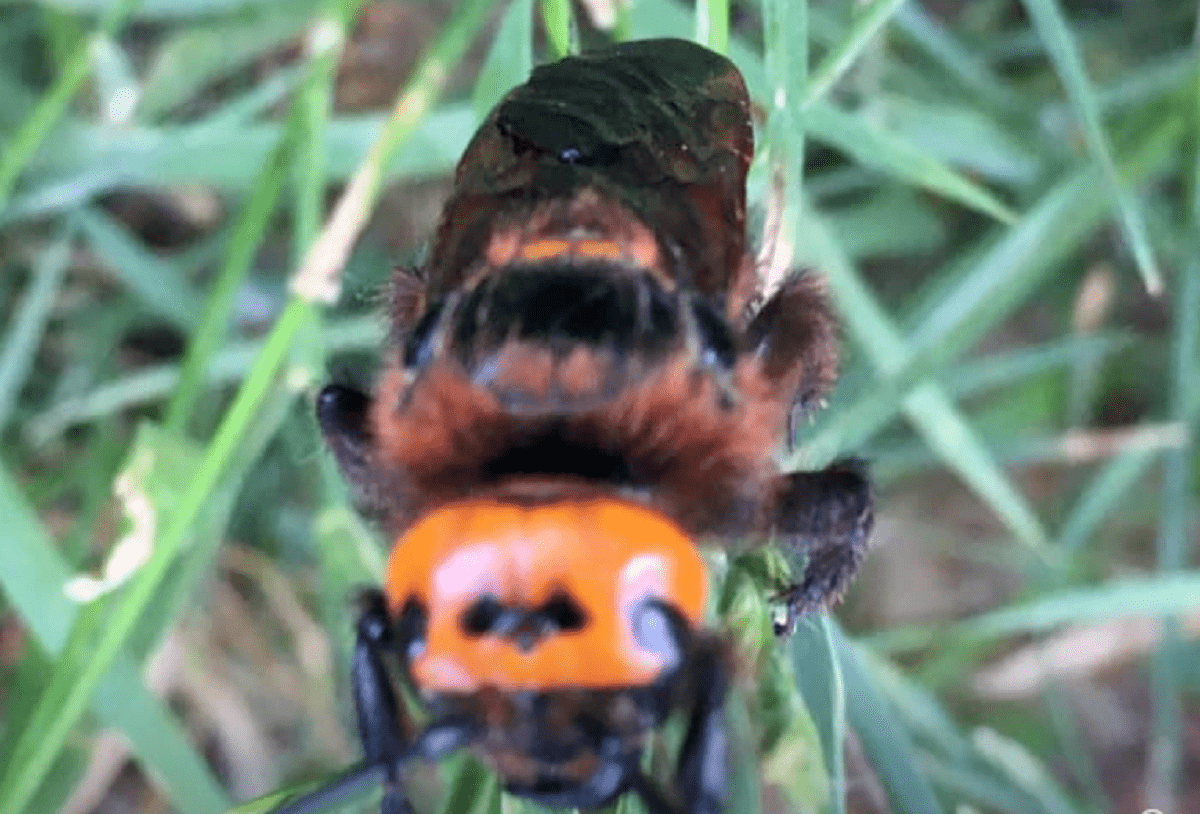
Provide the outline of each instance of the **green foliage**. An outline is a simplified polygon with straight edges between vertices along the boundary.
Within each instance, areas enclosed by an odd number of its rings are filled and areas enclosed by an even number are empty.
[[[824,274],[843,321],[847,350],[841,389],[801,433],[788,465],[813,468],[850,453],[872,460],[884,523],[920,504],[906,550],[984,569],[1004,589],[921,622],[889,616],[869,601],[882,577],[867,570],[843,618],[810,618],[788,643],[768,635],[781,563],[755,552],[713,566],[722,578],[718,615],[740,646],[747,669],[728,711],[735,740],[730,810],[846,811],[848,790],[870,784],[897,814],[966,810],[1082,814],[1111,810],[1090,743],[1053,677],[1015,713],[969,689],[995,654],[1074,629],[1158,618],[1163,632],[1139,661],[1149,667],[1148,777],[1159,808],[1187,783],[1182,732],[1200,682],[1194,639],[1200,594],[1195,515],[1200,383],[1200,71],[1193,2],[1107,3],[1108,15],[1053,0],[698,3],[695,11],[672,0],[637,0],[614,13],[619,37],[695,36],[726,50],[742,69],[763,116],[751,185],[756,210],[778,209],[777,251]],[[331,661],[314,657],[302,630],[268,644],[263,658],[302,682],[304,718],[277,738],[275,781],[335,771],[347,760],[344,690],[351,588],[381,574],[381,542],[352,514],[311,419],[311,396],[333,362],[357,370],[383,336],[373,293],[395,251],[375,223],[355,246],[338,304],[339,246],[318,237],[326,218],[360,234],[354,211],[326,213],[328,189],[345,183],[367,213],[390,188],[409,196],[449,172],[487,109],[537,61],[612,37],[555,0],[407,4],[401,12],[431,23],[395,102],[351,110],[339,105],[339,63],[369,16],[361,1],[45,0],[0,8],[0,264],[0,813],[57,810],[74,790],[100,728],[117,730],[139,769],[175,809],[191,814],[224,812],[234,800],[187,724],[142,678],[168,632],[213,626],[230,580],[219,552],[235,544],[270,563],[246,601],[289,595],[287,619],[317,620],[333,641]],[[539,809],[501,795],[495,778],[471,759],[457,758],[413,781],[421,811],[531,813]],[[154,543],[127,579],[88,603],[70,600],[63,587],[146,527]],[[207,201],[218,217],[195,216],[180,237],[142,211],[178,212]],[[175,339],[146,356],[139,343],[163,332]],[[18,625],[29,635],[20,648],[6,645]]]

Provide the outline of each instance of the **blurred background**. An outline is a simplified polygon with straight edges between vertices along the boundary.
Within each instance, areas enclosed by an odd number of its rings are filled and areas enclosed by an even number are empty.
[[[0,812],[215,812],[331,774],[357,756],[346,683],[351,587],[378,579],[385,543],[356,519],[312,421],[312,395],[326,379],[370,383],[383,335],[384,285],[394,265],[419,266],[459,153],[489,107],[537,62],[618,39],[668,35],[699,39],[735,58],[760,108],[749,198],[765,276],[808,265],[824,272],[845,326],[842,385],[784,456],[789,468],[822,466],[841,454],[867,457],[879,482],[874,550],[836,618],[809,620],[791,642],[775,646],[763,632],[771,602],[748,568],[711,555],[725,586],[718,613],[749,655],[731,717],[745,748],[734,762],[731,811],[1200,813],[1200,571],[1196,570],[1196,432],[1200,408],[1200,30],[1196,3],[1179,0],[877,0],[866,2],[611,0],[365,2],[361,0],[16,0],[0,4],[0,766]],[[455,760],[413,778],[420,811],[525,811],[471,761]],[[322,238],[314,242],[343,193],[354,203]]]

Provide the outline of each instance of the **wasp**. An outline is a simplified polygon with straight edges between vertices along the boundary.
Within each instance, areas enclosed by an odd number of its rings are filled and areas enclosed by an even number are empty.
[[[801,614],[839,598],[864,556],[872,522],[871,488],[860,464],[842,461],[822,471],[781,473],[773,455],[795,416],[818,405],[837,377],[837,325],[816,277],[797,275],[763,300],[746,235],[746,176],[753,152],[752,114],[744,81],[732,62],[694,43],[665,39],[624,43],[540,67],[493,110],[465,149],[424,268],[395,274],[383,370],[372,392],[330,384],[318,396],[316,411],[326,442],[365,512],[394,540],[383,587],[362,594],[351,677],[365,761],[335,786],[278,809],[295,814],[367,778],[383,780],[383,814],[412,811],[403,785],[406,765],[468,747],[496,771],[508,792],[548,806],[595,808],[631,792],[654,814],[721,814],[725,788],[723,704],[732,667],[724,637],[703,625],[709,585],[696,543],[766,537],[808,560],[797,581],[782,593],[785,632]],[[640,768],[646,737],[676,711],[685,716],[686,730],[673,783],[661,788]],[[406,683],[425,708],[429,722],[418,728],[396,696],[395,681]]]

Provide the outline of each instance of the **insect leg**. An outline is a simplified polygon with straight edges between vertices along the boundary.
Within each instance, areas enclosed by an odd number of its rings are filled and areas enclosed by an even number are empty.
[[[799,581],[785,590],[780,597],[788,605],[785,621],[777,625],[776,633],[791,632],[799,616],[838,600],[853,577],[866,553],[873,520],[871,487],[862,462],[855,460],[841,460],[824,470],[813,472],[797,472],[784,476],[784,485],[776,509],[773,533],[777,543],[790,552],[807,555],[807,563]]]
[[[402,716],[383,654],[395,647],[391,621],[384,595],[377,590],[365,591],[360,599],[361,608],[356,630],[351,679],[358,724],[366,765],[382,767],[384,794],[380,814],[412,814],[412,808],[404,792],[399,775],[402,762],[413,753],[402,730]]]
[[[761,361],[764,375],[776,391],[777,399],[793,406],[793,413],[804,414],[816,408],[832,386],[838,370],[838,342],[836,322],[825,297],[820,279],[810,274],[799,274],[790,278],[756,311],[744,330],[741,344]]]
[[[640,797],[649,814],[680,814],[678,807],[669,801],[662,793],[651,779],[639,771],[631,780],[629,790]]]
[[[729,682],[728,671],[716,649],[701,644],[689,669],[694,685],[695,699],[683,744],[681,748],[677,773],[677,786],[683,802],[683,810],[691,814],[721,814],[724,806],[727,768],[726,763],[727,735],[723,713],[723,706]]]
[[[400,784],[398,775],[403,761],[413,755],[430,751],[429,742],[445,742],[446,738],[428,730],[413,743],[407,742],[403,733],[401,713],[384,660],[384,653],[395,646],[392,625],[384,597],[378,590],[363,592],[357,625],[352,670],[352,684],[360,734],[365,754],[365,760],[328,785],[287,801],[273,810],[272,814],[320,814],[369,785],[382,782],[385,789],[380,814],[412,814],[412,808]]]

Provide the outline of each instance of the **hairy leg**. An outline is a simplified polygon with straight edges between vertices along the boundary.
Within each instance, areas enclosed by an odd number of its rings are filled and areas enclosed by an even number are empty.
[[[798,582],[784,590],[780,597],[787,605],[787,619],[776,628],[778,633],[791,632],[798,618],[811,611],[838,601],[856,573],[867,551],[873,518],[871,486],[861,461],[842,460],[823,470],[812,472],[798,472],[783,476],[784,483],[777,504],[772,532],[776,543],[790,553],[807,555],[807,562]]]
[[[821,278],[802,273],[790,278],[755,312],[743,331],[741,345],[760,360],[765,378],[771,382],[779,400],[791,405],[794,412],[807,413],[816,408],[832,386],[838,372],[838,348],[837,325],[825,297]]]

